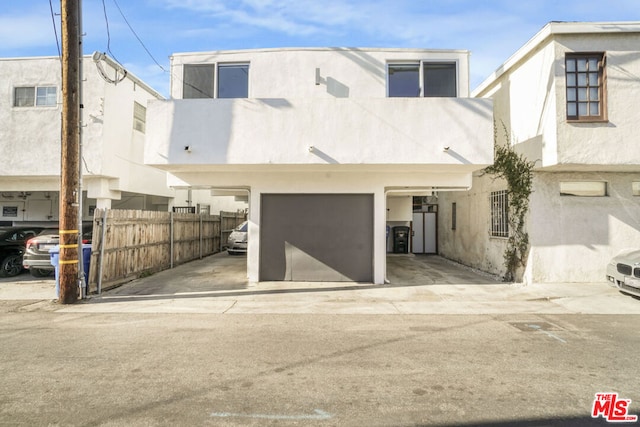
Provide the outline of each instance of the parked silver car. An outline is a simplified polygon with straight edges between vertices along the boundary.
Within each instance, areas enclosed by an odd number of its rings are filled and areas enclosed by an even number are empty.
[[[613,258],[607,266],[606,273],[607,280],[611,285],[616,287],[621,291],[628,294],[640,297],[640,249],[635,249],[622,252]]]
[[[230,255],[237,254],[246,254],[247,250],[248,230],[248,223],[249,222],[245,221],[233,230],[230,235],[227,242],[228,246],[227,250]]]

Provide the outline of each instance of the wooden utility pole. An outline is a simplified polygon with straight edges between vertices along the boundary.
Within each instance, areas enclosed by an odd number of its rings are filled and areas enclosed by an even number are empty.
[[[60,227],[59,280],[59,302],[65,304],[75,303],[78,298],[78,265],[79,261],[78,238],[78,209],[79,193],[79,91],[81,83],[79,79],[80,50],[79,17],[79,0],[61,0],[62,44],[62,94],[63,100],[62,111],[60,209]]]

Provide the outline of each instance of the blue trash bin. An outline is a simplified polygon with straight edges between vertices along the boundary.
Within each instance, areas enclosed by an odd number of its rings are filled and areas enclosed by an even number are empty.
[[[90,269],[91,250],[92,246],[91,244],[84,244],[82,245],[83,251],[83,262],[85,281],[86,286],[87,284],[87,290],[88,288],[88,277]]]
[[[60,287],[59,282],[59,246],[57,245],[49,250],[50,258],[50,262],[54,267],[55,274],[56,292],[56,297],[59,298],[59,291]],[[83,265],[84,269],[85,283],[88,288],[88,278],[90,265],[91,251],[92,244],[82,244],[83,254]]]
[[[59,298],[59,244],[49,250],[50,258],[50,262],[54,267],[55,274],[56,294],[56,298]]]

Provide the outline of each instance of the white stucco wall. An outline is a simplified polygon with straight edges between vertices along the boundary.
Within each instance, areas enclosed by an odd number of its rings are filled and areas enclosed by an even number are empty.
[[[505,272],[504,263],[504,251],[506,247],[506,238],[490,236],[491,224],[491,215],[490,192],[495,191],[501,191],[507,188],[506,183],[501,180],[495,180],[488,176],[474,177],[472,187],[469,191],[439,191],[438,196],[438,253],[442,256],[495,275],[504,276]],[[456,228],[452,230],[452,203],[456,203]]]
[[[640,96],[640,33],[622,33],[620,34],[562,35],[557,37],[555,45],[557,63],[555,67],[557,92],[558,154],[558,163],[572,165],[596,165],[599,170],[610,170],[614,167],[637,168],[640,163],[640,137],[637,126],[640,119],[640,111],[637,107]],[[566,82],[564,74],[564,57],[566,52],[605,52],[606,60],[606,105],[608,121],[604,123],[570,123],[566,121],[565,105],[566,101]]]
[[[0,95],[5,100],[0,105],[0,151],[11,161],[0,164],[0,191],[58,191],[60,170],[61,67],[59,57],[36,57],[31,58],[0,58]],[[83,163],[84,187],[90,199],[120,200],[122,191],[170,198],[174,194],[166,185],[166,173],[143,165],[144,134],[133,130],[133,100],[143,105],[157,96],[135,78],[127,78],[116,85],[106,83],[98,74],[96,66],[90,56],[83,59],[83,113],[84,117],[83,138]],[[14,88],[23,86],[53,86],[57,88],[57,106],[14,107]],[[113,69],[105,63],[104,68],[110,76],[114,77]],[[39,207],[29,215],[41,216]]]
[[[465,50],[409,49],[379,48],[375,49],[361,48],[292,48],[290,49],[257,49],[173,54],[171,58],[172,75],[171,94],[173,98],[182,98],[183,83],[182,78],[182,64],[223,63],[249,63],[249,98],[333,98],[337,97],[362,98],[386,98],[386,67],[389,62],[416,61],[422,60],[454,62],[458,63],[458,97],[469,97],[469,52]],[[320,82],[316,86],[316,68],[320,69]]]
[[[553,23],[547,26],[509,60],[474,93],[494,99],[499,141],[506,141],[500,122],[504,122],[516,150],[536,162],[528,223],[531,250],[523,278],[524,282],[603,282],[605,267],[611,257],[624,248],[637,247],[640,240],[640,198],[631,195],[631,183],[638,180],[640,157],[637,124],[640,117],[636,105],[640,95],[640,25],[635,23],[609,24]],[[469,193],[449,193],[440,198],[446,201],[439,211],[446,217],[450,215],[450,202],[458,203],[458,228],[454,231],[441,226],[441,253],[467,264],[492,272],[501,271],[504,240],[488,238],[490,209],[488,198],[496,183],[485,178],[474,179],[473,188]],[[606,83],[608,122],[572,123],[566,120],[566,88],[564,62],[566,52],[606,52]],[[609,191],[607,197],[579,197],[559,196],[559,183],[563,181],[606,181]],[[468,231],[460,228],[468,204],[477,216],[468,221]]]
[[[538,166],[569,170],[577,167],[594,170],[629,170],[640,163],[640,152],[636,148],[640,143],[636,125],[640,117],[636,104],[640,94],[640,86],[637,78],[640,74],[640,31],[640,26],[621,29],[619,33],[601,32],[599,24],[584,28],[595,32],[563,33],[564,24],[551,24],[552,32],[548,34],[543,31],[533,39],[537,44],[525,47],[503,66],[504,71],[493,81],[485,84],[473,94],[479,97],[488,97],[494,100],[494,112],[498,127],[497,134],[501,141],[505,140],[501,122],[505,125],[517,150],[533,160],[539,160]],[[584,123],[566,122],[566,99],[565,54],[571,52],[605,52],[606,62],[606,106],[608,121]]]
[[[624,249],[637,248],[640,241],[640,196],[632,196],[632,182],[640,182],[640,173],[587,173],[581,172],[543,173],[536,173],[534,188],[530,204],[532,213],[528,222],[531,244],[530,260],[526,280],[531,283],[544,282],[585,282],[604,281],[606,265],[612,257]],[[603,181],[607,183],[608,195],[604,197],[588,197],[560,196],[560,181]]]
[[[152,101],[149,105],[149,123],[144,161],[148,164],[162,167],[166,165],[283,164],[416,164],[443,165],[473,170],[493,162],[491,101],[453,98],[403,98],[358,100],[352,99],[241,99]]]

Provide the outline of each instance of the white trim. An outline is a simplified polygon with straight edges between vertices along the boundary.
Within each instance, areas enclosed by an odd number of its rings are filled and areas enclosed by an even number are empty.
[[[471,97],[484,97],[491,87],[496,83],[499,78],[520,62],[529,54],[545,42],[549,38],[556,35],[566,34],[625,33],[636,33],[640,32],[640,21],[631,21],[627,22],[551,22],[547,24],[489,76],[475,89],[471,93]]]

